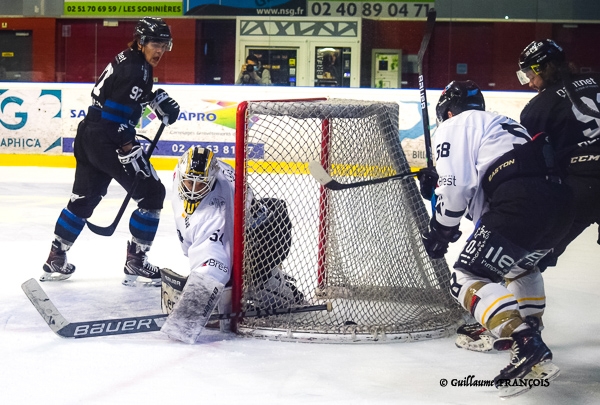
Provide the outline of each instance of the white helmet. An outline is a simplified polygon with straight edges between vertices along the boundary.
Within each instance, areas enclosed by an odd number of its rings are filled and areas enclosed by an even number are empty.
[[[177,168],[177,177],[178,191],[180,196],[184,201],[184,206],[186,213],[192,214],[200,202],[213,188],[219,168],[213,152],[209,149],[197,146],[189,148],[182,156],[179,161]]]

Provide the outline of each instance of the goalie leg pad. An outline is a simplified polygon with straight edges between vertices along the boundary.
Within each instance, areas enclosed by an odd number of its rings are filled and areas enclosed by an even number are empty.
[[[279,266],[275,266],[269,272],[270,276],[264,283],[255,285],[249,288],[249,295],[256,309],[266,309],[287,308],[296,305],[305,305],[306,301],[302,292],[296,287],[294,279],[283,272]]]
[[[232,312],[232,287],[225,287],[222,294],[217,306],[219,314],[226,314]],[[230,319],[219,320],[219,327],[221,332],[231,332],[231,323]]]
[[[192,271],[188,278],[179,300],[174,306],[161,329],[163,333],[167,334],[170,338],[191,344],[195,343],[202,332],[221,296],[223,292],[224,285],[209,275]]]
[[[457,337],[454,343],[457,347],[473,351],[482,352],[486,352],[490,351],[494,348],[493,344],[496,339],[489,331],[478,323],[471,323],[460,326],[457,330]]]
[[[170,269],[165,268],[160,270],[161,276],[161,309],[164,314],[169,314],[172,312],[174,305],[178,302],[187,281],[187,277],[178,274]]]

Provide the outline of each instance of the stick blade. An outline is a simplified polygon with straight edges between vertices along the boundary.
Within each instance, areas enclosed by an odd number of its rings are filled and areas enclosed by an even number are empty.
[[[112,224],[107,227],[101,227],[94,224],[90,222],[87,222],[87,227],[94,233],[103,236],[110,236],[114,233],[116,229],[116,225]]]
[[[333,179],[326,171],[319,162],[315,161],[311,161],[308,165],[309,171],[310,173],[321,185],[326,186],[330,183],[334,181]]]
[[[22,289],[31,302],[51,329],[54,332],[60,336],[62,336],[60,330],[69,325],[69,322],[63,317],[36,280],[32,278],[22,284]]]

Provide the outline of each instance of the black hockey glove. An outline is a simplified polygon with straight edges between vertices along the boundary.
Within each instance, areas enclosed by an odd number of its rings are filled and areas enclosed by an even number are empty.
[[[420,193],[425,200],[431,200],[438,181],[439,177],[435,168],[424,168],[417,172],[417,178],[420,184]]]
[[[128,152],[124,152],[120,149],[117,148],[118,158],[124,169],[129,175],[136,176],[143,178],[149,178],[152,174],[152,169],[144,154],[141,145],[135,145]]]
[[[449,243],[453,243],[457,241],[463,233],[458,230],[460,226],[449,227],[439,224],[436,220],[434,215],[430,222],[430,230],[422,234],[422,240],[426,251],[431,258],[436,259],[442,259],[447,252]]]
[[[173,124],[177,119],[180,111],[180,107],[178,103],[173,99],[162,89],[157,89],[154,93],[153,99],[150,103],[150,106],[157,115],[160,120],[167,126]]]

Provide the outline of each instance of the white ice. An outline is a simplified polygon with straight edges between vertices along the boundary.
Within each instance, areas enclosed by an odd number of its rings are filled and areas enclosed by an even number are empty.
[[[482,354],[456,349],[453,337],[412,343],[362,344],[315,344],[266,341],[211,332],[194,346],[172,341],[160,332],[82,339],[64,339],[53,334],[21,290],[21,284],[30,278],[38,278],[48,253],[56,219],[69,197],[74,170],[37,167],[0,167],[0,255],[2,266],[2,290],[0,297],[0,404],[60,405],[71,404],[142,404],[286,404],[487,404],[500,402],[495,388],[440,386],[440,380],[463,380],[472,375],[478,380],[491,379],[508,363],[508,353]],[[600,316],[596,313],[600,302],[599,247],[596,243],[598,229],[594,225],[571,245],[556,267],[546,272],[547,306],[543,337],[554,353],[554,361],[562,370],[561,376],[547,387],[540,387],[509,401],[518,404],[600,404]],[[85,229],[69,254],[69,260],[78,266],[70,280],[41,285],[69,322],[160,313],[159,289],[128,288],[120,285],[128,231],[127,220],[131,207],[115,233],[109,238],[95,235]],[[175,234],[170,205],[166,204],[150,259],[155,264],[185,273],[188,267]],[[112,221],[125,193],[115,184],[91,220],[96,224],[107,225]],[[460,242],[451,246],[447,259],[451,264],[461,246]],[[171,172],[159,172],[165,184],[170,184]]]

